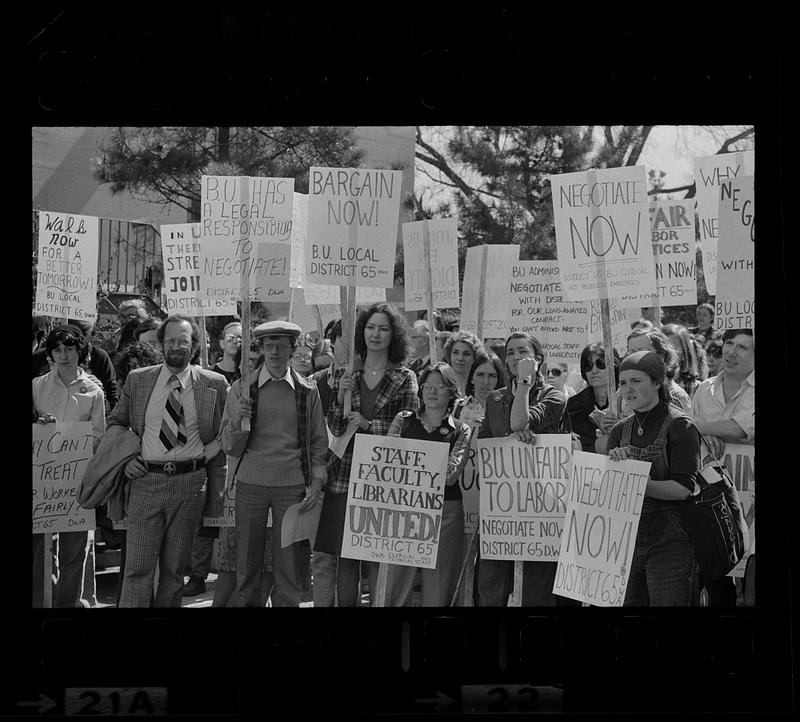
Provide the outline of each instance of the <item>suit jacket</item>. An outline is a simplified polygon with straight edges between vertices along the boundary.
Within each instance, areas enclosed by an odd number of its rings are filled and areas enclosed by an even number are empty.
[[[223,412],[229,384],[221,374],[192,365],[190,370],[198,418],[199,434],[202,442],[207,445],[220,434]],[[119,425],[130,429],[142,440],[147,405],[162,367],[157,365],[132,370],[127,377],[120,399],[108,419],[107,427]],[[221,452],[206,465],[208,484],[203,516],[218,517],[223,514],[223,494],[227,469],[225,452]]]

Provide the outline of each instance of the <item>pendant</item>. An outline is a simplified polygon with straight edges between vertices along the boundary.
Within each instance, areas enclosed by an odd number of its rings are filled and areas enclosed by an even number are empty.
[[[640,426],[638,429],[638,435],[641,436],[643,435],[643,428]]]

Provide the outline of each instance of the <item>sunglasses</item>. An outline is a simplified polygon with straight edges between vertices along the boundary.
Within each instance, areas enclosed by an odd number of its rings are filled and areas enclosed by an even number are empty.
[[[606,370],[606,363],[604,359],[598,358],[593,363],[589,361],[582,363],[582,369],[586,372],[590,372],[595,365],[599,370]]]
[[[238,335],[230,334],[229,334],[225,336],[225,341],[227,342],[231,342],[235,341],[240,342],[242,341],[242,337]]]
[[[562,369],[558,368],[550,368],[552,369],[548,369],[548,374],[549,376],[560,377],[562,373]]]

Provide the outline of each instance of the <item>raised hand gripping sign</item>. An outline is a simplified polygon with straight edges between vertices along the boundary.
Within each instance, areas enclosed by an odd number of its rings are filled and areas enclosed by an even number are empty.
[[[449,448],[448,444],[413,439],[357,434],[355,440],[348,495],[341,557],[433,569],[437,560]]]
[[[573,455],[564,523],[553,593],[597,606],[623,606],[643,501],[651,464],[637,460],[613,461],[604,455],[575,451]]]

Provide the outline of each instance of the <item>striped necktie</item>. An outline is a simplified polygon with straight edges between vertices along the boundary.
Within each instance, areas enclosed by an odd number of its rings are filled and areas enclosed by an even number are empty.
[[[171,450],[177,445],[183,445],[187,441],[185,421],[180,395],[181,391],[181,385],[176,375],[172,374],[168,381],[170,389],[166,402],[159,437],[166,450]]]

